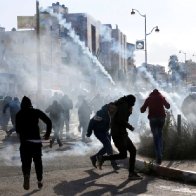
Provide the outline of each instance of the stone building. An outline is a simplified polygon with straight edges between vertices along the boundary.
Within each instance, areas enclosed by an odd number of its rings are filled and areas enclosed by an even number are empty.
[[[191,85],[196,86],[196,63],[191,60],[187,61],[186,62],[185,66],[186,64],[187,78],[187,84]]]
[[[123,34],[118,27],[117,25],[115,29],[111,28],[113,27],[109,24],[105,25],[102,25],[101,29],[104,29],[100,35],[101,37],[100,47],[99,58],[100,61],[116,81],[125,79],[128,71],[127,64],[128,66],[128,58],[127,53],[129,49],[127,46],[126,35]]]
[[[70,23],[75,32],[79,37],[80,41],[84,42],[86,46],[93,55],[97,57],[100,62],[109,73],[112,77],[116,81],[125,79],[128,72],[127,63],[127,43],[126,36],[120,30],[117,25],[114,29],[110,24],[106,25],[101,24],[101,23],[89,15],[84,13],[69,13],[67,8],[63,5],[62,6],[57,2],[56,4],[52,4],[51,9],[56,13],[62,13],[62,18],[66,19],[67,24]],[[58,21],[53,17],[50,16],[46,13],[42,13],[41,18],[41,27],[43,23],[45,26],[44,28],[48,30],[48,32],[56,32],[60,37],[64,38],[68,38],[69,34],[68,30],[64,27],[60,26]],[[64,62],[68,62],[69,54],[63,54],[63,59],[67,59]],[[105,33],[110,37],[110,40],[106,39]],[[102,30],[105,29],[105,32]]]
[[[79,13],[73,14],[71,13],[66,15],[66,20],[71,23],[72,27],[77,35],[79,36],[80,40],[85,42],[86,47],[88,47],[91,52],[96,56],[97,56],[99,48],[100,39],[99,34],[100,34],[99,31],[101,23],[89,15],[84,13]]]
[[[155,80],[156,81],[159,83],[161,83],[167,81],[167,78],[168,76],[165,70],[165,67],[160,65],[148,64],[147,71],[148,69],[148,73],[149,71]]]
[[[4,27],[0,27],[0,32],[5,32],[5,28]]]

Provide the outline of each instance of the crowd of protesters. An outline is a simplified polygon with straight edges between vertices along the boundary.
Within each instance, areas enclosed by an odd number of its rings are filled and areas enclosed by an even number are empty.
[[[70,114],[73,107],[73,101],[66,95],[60,97],[54,96],[51,103],[43,110],[35,109],[34,108],[29,97],[23,96],[21,103],[18,97],[13,97],[7,96],[3,99],[0,99],[0,106],[1,114],[0,119],[1,129],[9,136],[14,132],[16,132],[20,140],[20,153],[22,165],[22,170],[24,178],[23,188],[27,191],[30,187],[30,180],[31,162],[34,161],[38,184],[38,188],[42,188],[43,184],[42,180],[43,176],[43,169],[41,156],[42,154],[42,142],[39,125],[40,119],[46,126],[46,131],[43,137],[46,140],[50,140],[49,145],[51,149],[56,139],[59,147],[63,146],[63,131],[65,125],[65,131],[66,139],[70,139]],[[133,94],[121,97],[117,100],[106,103],[104,101],[99,94],[90,101],[84,96],[79,96],[76,105],[78,117],[78,130],[81,135],[81,139],[84,143],[94,132],[95,136],[103,146],[98,152],[90,157],[93,167],[101,169],[105,161],[110,161],[114,170],[120,169],[116,161],[127,158],[127,150],[129,153],[128,179],[132,180],[143,179],[139,174],[135,172],[136,148],[129,136],[127,129],[134,132],[134,128],[129,122],[129,118],[132,113],[137,98]],[[165,120],[165,109],[169,109],[170,105],[162,94],[155,88],[149,95],[140,108],[140,112],[143,113],[148,109],[148,115],[151,131],[153,136],[156,159],[156,164],[161,164],[162,160],[163,147],[162,136],[162,131]],[[114,153],[111,141],[113,142],[119,153]],[[11,118],[12,128],[8,130],[8,124]],[[54,132],[51,140],[50,137],[52,130]]]

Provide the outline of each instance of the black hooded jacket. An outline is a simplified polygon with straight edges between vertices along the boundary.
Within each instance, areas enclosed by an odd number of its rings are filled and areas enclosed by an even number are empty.
[[[48,138],[50,135],[52,127],[52,123],[48,116],[44,113],[38,109],[34,109],[32,106],[31,101],[28,97],[24,96],[21,103],[21,110],[17,113],[16,118],[16,131],[19,135],[20,139],[20,142],[23,143],[29,140],[39,140],[41,139],[40,132],[38,124],[40,118],[46,125],[46,131],[45,138]]]
[[[136,98],[132,95],[128,95],[128,96],[121,97],[120,99],[114,102],[114,103],[117,107],[117,110],[113,118],[112,117],[111,126],[111,132],[112,136],[116,136],[127,135],[126,127],[127,128],[133,131],[133,127],[128,122],[129,117],[131,113],[130,112],[130,108],[132,108],[134,106]]]

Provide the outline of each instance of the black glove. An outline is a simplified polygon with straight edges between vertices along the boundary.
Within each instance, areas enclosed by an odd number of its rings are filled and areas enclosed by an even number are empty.
[[[44,135],[43,138],[45,140],[49,140],[50,138],[50,136],[48,135]]]
[[[133,131],[134,131],[135,128],[132,126],[130,130]]]
[[[132,131],[134,131],[134,127],[128,123],[127,126],[128,129]]]

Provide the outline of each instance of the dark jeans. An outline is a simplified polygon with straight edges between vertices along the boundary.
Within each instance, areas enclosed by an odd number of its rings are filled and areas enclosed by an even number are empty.
[[[155,152],[157,160],[161,160],[162,158],[163,149],[162,132],[163,127],[165,122],[165,118],[151,118],[149,119],[150,123],[151,131],[153,135],[154,144],[155,148]]]
[[[22,168],[23,176],[28,175],[30,176],[31,168],[32,158],[34,162],[37,179],[39,181],[41,181],[43,177],[43,173],[42,158],[41,159],[42,153],[42,144],[40,144],[29,142],[27,142],[20,145],[20,153],[22,165]]]
[[[7,111],[5,115],[4,113],[1,117],[1,124],[2,128],[6,133],[8,128],[8,123],[10,119],[10,117],[7,113]]]
[[[62,126],[62,122],[58,121],[60,122],[55,122],[53,125],[54,134],[52,138],[52,142],[53,144],[56,139],[57,141],[57,142],[59,145],[60,147],[62,144],[60,137],[60,131],[64,128]]]
[[[135,165],[136,153],[136,149],[132,142],[128,136],[129,135],[122,135],[120,136],[112,136],[113,141],[115,145],[119,152],[119,154],[115,154],[107,156],[103,156],[103,160],[118,160],[127,158],[127,152],[128,150],[130,154],[129,163],[129,173],[135,172],[134,171]]]
[[[69,133],[70,127],[70,114],[69,110],[67,111],[66,109],[64,116],[64,122],[66,126],[66,133]]]
[[[105,132],[100,130],[101,131],[94,131],[94,134],[97,138],[103,145],[103,147],[93,156],[96,156],[103,155],[107,153],[107,155],[112,155],[113,153],[113,151],[111,143],[111,134],[110,136],[109,132]],[[115,164],[115,161],[113,160],[112,159],[111,164]]]
[[[59,134],[59,131],[54,130],[56,131],[54,131],[54,136],[52,138],[52,142],[53,144],[56,139],[57,141],[57,142],[59,145],[60,147],[62,144]]]
[[[109,133],[107,132],[98,131],[94,132],[94,134],[97,138],[103,145],[103,146],[96,155],[104,155],[106,153],[109,155],[113,154],[113,151],[111,143],[111,137]]]
[[[82,131],[82,138],[83,142],[85,139],[88,127],[89,120],[85,121],[80,121],[79,123],[79,127],[78,127],[80,131],[81,133]]]

